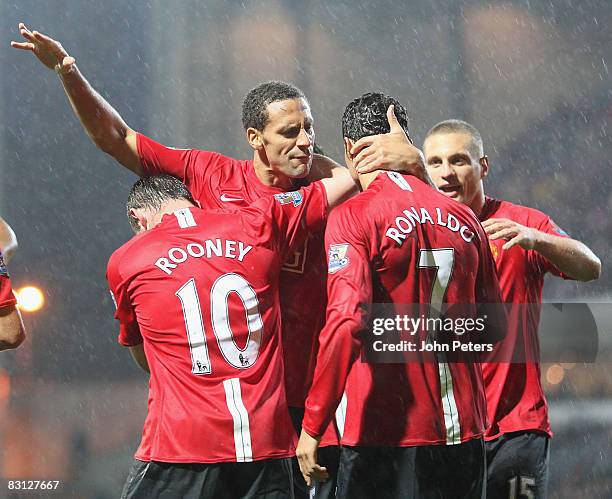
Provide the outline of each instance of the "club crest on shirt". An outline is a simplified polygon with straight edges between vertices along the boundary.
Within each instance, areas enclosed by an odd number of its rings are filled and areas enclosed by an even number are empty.
[[[497,261],[499,254],[499,248],[492,242],[489,243],[494,262],[495,261]]]
[[[349,262],[349,258],[347,256],[348,250],[350,245],[347,242],[342,244],[336,244],[330,245],[329,250],[329,254],[328,273],[332,274],[338,271],[347,266]]]
[[[276,194],[275,193],[274,198],[282,205],[286,205],[292,203],[296,207],[302,204],[303,198],[302,194],[298,191],[291,191],[293,192],[288,192]]]
[[[2,276],[9,277],[8,270],[8,269],[4,261],[4,259],[1,252],[0,253],[0,276]]]

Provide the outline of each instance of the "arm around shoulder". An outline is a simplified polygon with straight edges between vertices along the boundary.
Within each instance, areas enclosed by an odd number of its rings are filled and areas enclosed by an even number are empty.
[[[1,251],[5,261],[5,264],[9,262],[16,250],[18,245],[16,236],[14,232],[8,224],[0,217],[0,251]]]
[[[337,170],[332,178],[324,178],[320,181],[325,189],[329,208],[332,209],[355,195],[359,192],[359,187],[348,170],[349,169],[341,168]]]

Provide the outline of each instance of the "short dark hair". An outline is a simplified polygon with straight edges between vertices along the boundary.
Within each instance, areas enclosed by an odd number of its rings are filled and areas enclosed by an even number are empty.
[[[185,199],[196,205],[192,195],[183,182],[174,176],[165,174],[163,175],[148,176],[140,178],[131,188],[126,205],[129,222],[134,232],[138,232],[140,228],[138,220],[130,214],[130,209],[150,208],[148,209],[159,210],[164,202],[170,200],[174,200]]]
[[[400,124],[409,138],[408,121],[406,109],[394,98],[380,93],[366,93],[348,104],[344,112],[342,119],[342,130],[343,136],[355,141],[367,136],[380,134],[389,133],[390,129],[387,118],[387,110],[390,105],[394,105],[395,114]]]
[[[292,99],[303,99],[307,100],[303,92],[294,85],[280,81],[269,81],[259,85],[248,92],[244,99],[242,106],[242,122],[245,130],[252,128],[261,131],[265,128],[269,118],[267,110],[267,106],[274,102]]]
[[[426,140],[430,135],[453,133],[463,133],[471,136],[473,144],[476,148],[477,155],[480,159],[484,154],[483,141],[480,132],[472,125],[465,121],[457,119],[449,119],[438,123],[429,130],[426,135]]]

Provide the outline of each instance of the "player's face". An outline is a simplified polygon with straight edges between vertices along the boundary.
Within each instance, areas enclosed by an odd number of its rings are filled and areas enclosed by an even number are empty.
[[[463,133],[442,133],[429,136],[425,141],[423,148],[428,172],[433,181],[440,191],[449,197],[475,209],[479,199],[483,194],[483,187],[482,180],[488,172],[488,166],[486,157],[480,158],[475,153],[471,135]]]
[[[269,104],[267,108],[268,116],[268,122],[261,133],[263,147],[270,167],[276,172],[290,178],[302,178],[308,175],[311,167],[315,135],[310,107],[304,99],[289,99]]]

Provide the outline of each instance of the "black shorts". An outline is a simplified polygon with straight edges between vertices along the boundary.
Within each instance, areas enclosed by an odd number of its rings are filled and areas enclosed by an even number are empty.
[[[134,460],[120,499],[198,499],[202,498],[219,499],[259,498],[280,499],[293,498],[292,485],[292,471],[290,458],[240,463],[217,463],[213,464],[146,462]]]
[[[336,446],[327,446],[318,449],[317,456],[317,462],[322,466],[326,467],[331,477],[326,482],[316,483],[313,487],[309,488],[306,484],[300,470],[297,458],[293,458],[293,470],[294,494],[296,499],[332,499],[335,497],[337,472],[339,464],[340,448]],[[301,425],[304,414],[304,408],[290,407],[289,409],[294,427],[299,437],[301,430]]]
[[[487,466],[487,497],[509,499],[538,499],[546,497],[548,480],[549,446],[550,438],[543,433],[526,431],[522,432],[507,433],[492,441],[486,442]]]
[[[436,445],[409,447],[342,447],[341,452],[337,493],[337,499],[395,499],[399,498],[406,499],[484,499],[485,478],[486,474],[485,463],[484,444],[481,438],[457,445]]]

